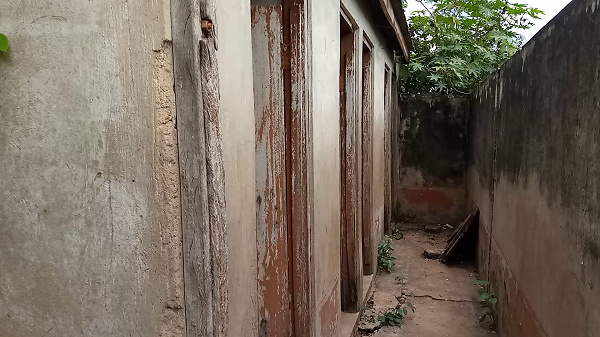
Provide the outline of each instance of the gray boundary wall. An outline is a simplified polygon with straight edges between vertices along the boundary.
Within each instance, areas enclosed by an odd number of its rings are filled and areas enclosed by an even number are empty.
[[[600,146],[600,57],[600,2],[596,0],[574,0],[519,52],[483,83],[474,95],[469,127],[470,157],[468,176],[469,201],[481,210],[481,221],[479,260],[482,277],[489,277],[495,290],[499,295],[499,322],[502,335],[516,337],[597,336],[600,329]]]

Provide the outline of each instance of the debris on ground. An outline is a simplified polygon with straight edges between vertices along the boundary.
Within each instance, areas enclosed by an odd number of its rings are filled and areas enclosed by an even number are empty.
[[[373,332],[381,328],[382,324],[379,319],[380,314],[375,312],[373,309],[366,309],[361,316],[358,327],[359,331],[366,332]]]
[[[364,332],[372,332],[382,327],[379,317],[388,311],[394,308],[399,304],[398,299],[393,295],[385,292],[375,291],[374,292],[371,298],[368,302],[368,307],[363,312],[360,319],[358,329]]]
[[[454,230],[450,237],[447,241],[448,243],[442,254],[439,259],[448,264],[451,256],[454,252],[463,242],[465,238],[473,236],[473,232],[477,230],[478,221],[479,215],[479,211],[478,209],[472,213],[458,226]]]
[[[434,259],[436,260],[440,258],[443,252],[443,250],[439,249],[425,249],[423,253],[423,256],[428,259]]]
[[[430,225],[426,225],[424,229],[425,232],[427,233],[434,234],[438,234],[444,231],[445,229],[444,225],[432,224]]]

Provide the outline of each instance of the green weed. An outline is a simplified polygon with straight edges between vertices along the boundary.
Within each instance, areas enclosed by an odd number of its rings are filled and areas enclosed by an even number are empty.
[[[386,312],[379,316],[379,320],[383,326],[401,326],[403,323],[405,317],[407,316],[409,309],[414,313],[416,309],[412,303],[406,301],[405,305],[398,305],[394,308]]]
[[[378,247],[378,269],[385,271],[389,273],[394,264],[393,260],[396,258],[391,254],[394,249],[392,246],[392,241],[389,236],[385,236],[383,240],[380,243]]]
[[[498,301],[497,294],[488,291],[490,284],[488,281],[477,280],[473,283],[479,286],[477,302],[481,303],[484,308],[484,314],[480,318],[480,322],[484,321],[488,317],[490,318],[493,324],[495,324],[494,312],[495,312]]]

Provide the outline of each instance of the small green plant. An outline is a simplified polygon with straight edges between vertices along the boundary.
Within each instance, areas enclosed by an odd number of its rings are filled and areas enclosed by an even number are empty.
[[[494,316],[494,312],[496,308],[495,308],[498,302],[498,299],[496,294],[488,291],[490,284],[488,281],[477,280],[473,283],[479,286],[477,302],[481,303],[484,308],[484,314],[480,318],[480,322],[484,321],[488,316],[492,321],[492,323],[495,323]]]
[[[404,319],[407,316],[409,308],[414,314],[415,308],[413,304],[407,301],[404,305],[397,305],[395,308],[391,309],[379,316],[379,320],[383,326],[402,326]]]
[[[9,45],[9,41],[7,37],[3,34],[0,34],[0,51],[4,52],[8,51]]]
[[[383,240],[380,243],[378,247],[378,269],[385,271],[389,273],[394,264],[393,260],[396,258],[390,253],[395,249],[392,246],[392,241],[389,236],[385,236]]]

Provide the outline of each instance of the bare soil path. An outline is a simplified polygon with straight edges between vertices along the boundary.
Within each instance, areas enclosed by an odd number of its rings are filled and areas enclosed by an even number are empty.
[[[425,233],[422,227],[414,227],[402,231],[403,239],[393,241],[395,264],[390,273],[382,272],[377,276],[373,295],[361,319],[358,335],[383,337],[394,336],[435,337],[484,337],[497,336],[488,322],[479,322],[484,310],[476,300],[478,293],[478,286],[473,283],[477,278],[476,267],[468,262],[449,267],[437,260],[424,258],[423,252],[427,250],[443,249],[450,234],[450,229],[438,234]],[[415,313],[409,312],[401,326],[389,326],[377,327],[379,314],[406,301],[412,303],[416,308]]]

